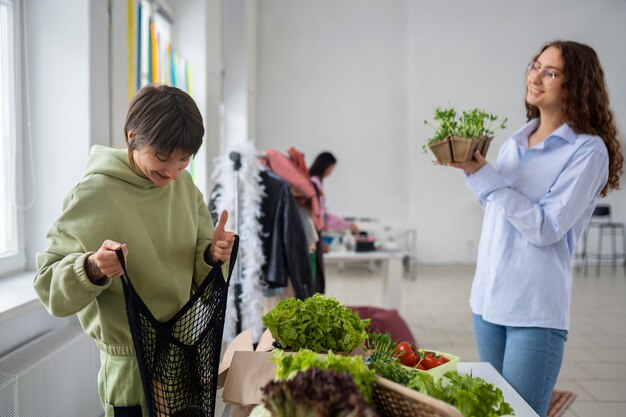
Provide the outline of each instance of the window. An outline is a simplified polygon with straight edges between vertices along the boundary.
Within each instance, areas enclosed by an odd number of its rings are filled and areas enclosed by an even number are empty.
[[[18,182],[20,178],[16,175],[21,164],[18,149],[17,133],[19,128],[19,112],[17,96],[19,90],[18,73],[17,69],[19,52],[17,36],[18,18],[18,0],[0,0],[0,133],[1,137],[0,156],[0,275],[23,269],[25,262],[20,223],[21,214],[18,208]]]

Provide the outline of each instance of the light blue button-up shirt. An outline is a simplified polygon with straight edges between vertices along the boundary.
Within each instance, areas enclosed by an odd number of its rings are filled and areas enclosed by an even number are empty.
[[[488,164],[467,178],[467,186],[475,193],[484,209],[484,215],[476,269],[470,297],[471,310],[490,322],[507,326],[551,328],[568,330],[570,317],[573,251],[579,237],[588,224],[600,193],[608,180],[608,151],[600,137],[576,133],[565,123],[541,143],[528,149],[528,137],[537,127],[540,120],[534,119],[517,131],[501,148],[495,168]]]

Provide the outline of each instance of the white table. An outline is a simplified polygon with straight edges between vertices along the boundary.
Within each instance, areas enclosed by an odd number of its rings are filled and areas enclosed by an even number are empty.
[[[504,397],[505,401],[509,403],[513,409],[517,417],[539,417],[538,415],[501,375],[496,370],[489,362],[459,362],[457,366],[457,372],[461,375],[465,375],[471,372],[472,376],[476,376],[481,378],[497,387],[501,389]]]
[[[375,251],[363,252],[345,251],[329,252],[324,254],[324,263],[331,265],[346,263],[373,261],[379,260],[384,262],[386,271],[386,282],[384,288],[383,305],[388,308],[399,309],[400,305],[402,281],[402,262],[407,253],[403,251],[389,251],[377,250]]]

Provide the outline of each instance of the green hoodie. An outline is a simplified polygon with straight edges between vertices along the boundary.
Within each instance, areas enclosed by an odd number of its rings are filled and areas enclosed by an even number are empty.
[[[160,320],[170,319],[190,297],[193,281],[199,284],[212,268],[204,260],[204,253],[209,245],[213,230],[210,214],[201,194],[186,170],[181,171],[178,179],[161,188],[131,169],[126,150],[93,146],[85,176],[66,198],[63,205],[63,212],[48,232],[49,247],[46,251],[37,254],[37,273],[34,283],[35,289],[46,308],[53,315],[62,317],[77,314],[81,324],[86,333],[93,338],[103,354],[103,370],[106,356],[121,357],[114,361],[135,362],[134,351],[126,314],[122,286],[119,277],[105,279],[101,285],[94,284],[87,277],[84,266],[86,258],[98,250],[106,239],[128,244],[127,270],[135,288],[154,316]],[[104,402],[113,399],[100,374],[101,395],[106,391]]]

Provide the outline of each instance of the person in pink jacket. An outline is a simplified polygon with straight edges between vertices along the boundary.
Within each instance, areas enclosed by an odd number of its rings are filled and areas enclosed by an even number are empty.
[[[336,165],[337,161],[333,154],[329,152],[321,152],[315,159],[309,169],[310,180],[316,185],[319,199],[321,214],[324,224],[323,231],[334,231],[343,232],[349,229],[352,233],[357,234],[359,230],[356,224],[347,221],[341,217],[330,213],[326,210],[325,201],[325,195],[323,187],[323,180],[332,173]]]

